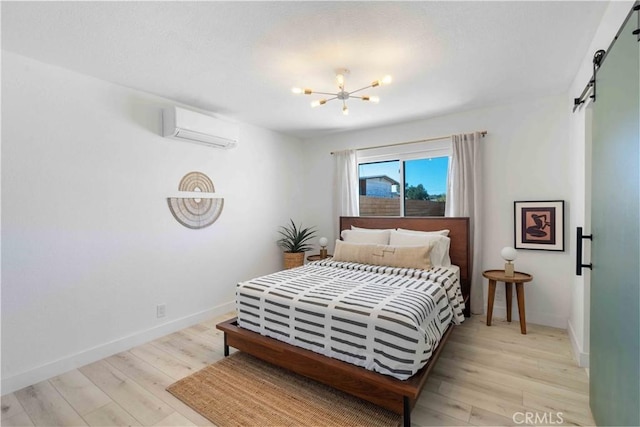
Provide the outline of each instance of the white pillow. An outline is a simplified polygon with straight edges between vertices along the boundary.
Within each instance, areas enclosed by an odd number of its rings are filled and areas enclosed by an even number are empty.
[[[423,231],[411,230],[399,228],[397,228],[397,231],[405,233],[410,233],[423,235],[426,234],[436,234],[445,236],[449,236],[450,230],[446,229],[435,231]]]
[[[344,241],[350,243],[370,244],[374,244],[389,245],[389,240],[390,230],[369,230],[365,231],[361,230],[344,230],[341,232],[341,236]]]
[[[415,246],[419,245],[424,246],[433,246],[430,255],[432,266],[442,266],[447,267],[451,266],[451,262],[449,254],[450,242],[450,238],[440,234],[416,233],[408,233],[397,231],[392,231],[390,234],[390,238],[389,245],[394,246]]]

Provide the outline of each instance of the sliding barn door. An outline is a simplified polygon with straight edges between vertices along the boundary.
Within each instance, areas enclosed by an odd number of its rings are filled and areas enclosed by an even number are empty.
[[[639,25],[636,12],[628,21],[597,72],[596,87],[596,98],[593,109],[592,188],[592,239],[591,249],[593,269],[591,274],[590,367],[590,404],[595,421],[599,426],[640,425],[640,354],[639,350],[640,330],[640,228],[639,204],[640,196],[639,150],[640,142],[640,50],[637,36],[631,34]]]

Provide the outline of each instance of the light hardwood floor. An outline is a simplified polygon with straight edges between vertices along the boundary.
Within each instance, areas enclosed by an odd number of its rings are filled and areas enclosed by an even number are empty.
[[[588,380],[585,370],[578,367],[573,359],[567,334],[563,330],[528,324],[528,335],[520,335],[518,322],[509,323],[495,318],[491,327],[486,327],[484,316],[474,316],[455,329],[411,415],[415,426],[471,425],[594,425],[588,404]],[[222,358],[223,354],[223,335],[214,328],[217,323],[228,318],[229,314],[202,323],[10,394],[2,396],[1,426],[187,426],[212,424],[164,390],[168,385]]]

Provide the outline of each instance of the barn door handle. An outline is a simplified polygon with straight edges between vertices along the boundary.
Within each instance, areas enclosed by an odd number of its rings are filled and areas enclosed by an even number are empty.
[[[594,236],[590,235],[583,235],[583,227],[577,227],[577,241],[576,245],[577,249],[576,254],[576,274],[581,277],[582,273],[582,269],[586,268],[593,269],[592,263],[586,264],[582,263],[582,258],[583,240],[586,239],[592,240]]]

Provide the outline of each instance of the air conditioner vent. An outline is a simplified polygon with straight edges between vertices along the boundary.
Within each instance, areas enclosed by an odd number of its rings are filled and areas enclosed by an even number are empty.
[[[236,124],[178,107],[171,107],[163,110],[163,136],[174,139],[197,143],[218,148],[232,148],[237,145],[239,129]]]

